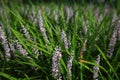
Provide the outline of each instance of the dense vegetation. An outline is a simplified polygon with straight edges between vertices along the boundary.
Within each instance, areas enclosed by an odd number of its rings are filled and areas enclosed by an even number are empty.
[[[89,2],[83,0],[74,2],[67,0],[65,2],[62,0],[58,3],[58,2],[53,0],[49,1],[41,1],[37,0],[35,1],[29,0],[31,1],[18,0],[17,2],[14,0],[1,0],[0,5],[0,80],[58,80],[120,80],[120,57],[119,59],[120,53],[120,24],[119,5],[117,5],[120,1],[118,0],[112,0],[104,2],[95,2],[95,0],[93,2]],[[115,2],[117,2],[116,4],[115,6]]]

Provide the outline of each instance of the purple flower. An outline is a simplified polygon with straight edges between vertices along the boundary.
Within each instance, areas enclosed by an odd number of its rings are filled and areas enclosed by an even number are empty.
[[[4,57],[5,55],[6,60],[10,60],[9,59],[11,56],[10,50],[7,39],[6,38],[3,27],[2,23],[0,21],[0,40],[3,46],[5,54]]]
[[[100,63],[100,55],[98,55],[96,61],[97,66],[96,64],[93,68],[93,78],[94,80],[98,80],[98,76],[99,66],[98,66]]]
[[[54,78],[58,80],[63,80],[60,78],[62,78],[59,66],[60,62],[60,60],[62,56],[60,50],[61,52],[61,48],[58,46],[56,46],[55,49],[52,59],[52,74]]]
[[[41,10],[39,10],[38,15],[38,21],[39,27],[43,37],[48,44],[49,44],[49,42],[48,38],[46,34],[46,29],[45,31],[43,20],[41,12]]]
[[[70,78],[72,75],[72,70],[71,72],[72,67],[72,63],[74,56],[74,51],[72,51],[67,62],[67,67],[69,72]],[[68,77],[69,79],[69,76]]]
[[[64,43],[66,49],[69,49],[69,44],[64,30],[63,30],[61,34],[61,38]]]

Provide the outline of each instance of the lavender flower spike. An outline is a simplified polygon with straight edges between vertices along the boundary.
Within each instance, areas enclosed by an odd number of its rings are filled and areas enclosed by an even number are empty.
[[[72,16],[73,15],[73,11],[72,11],[71,7],[67,6],[66,5],[65,10],[67,17],[66,15],[67,19],[66,17],[66,22],[68,25],[69,20]]]
[[[62,56],[60,50],[61,52],[61,48],[58,46],[56,46],[55,49],[54,54],[52,58],[52,74],[54,78],[58,80],[63,80],[60,78],[62,78],[59,66],[60,62],[60,60]]]
[[[27,51],[23,48],[21,44],[18,43],[18,41],[17,41],[17,45],[16,46],[18,50],[19,50],[21,55],[26,56],[28,55]]]
[[[30,36],[29,32],[24,25],[21,25],[23,32],[28,40],[32,40],[30,38]]]
[[[41,13],[41,11],[39,9],[38,16],[38,21],[39,27],[43,37],[46,41],[48,44],[49,42],[48,37],[47,37],[45,28],[44,27],[43,19]]]
[[[69,44],[64,30],[63,30],[61,34],[61,38],[63,41],[66,49],[69,49]]]
[[[98,75],[99,67],[98,66],[94,66],[93,69],[93,78],[94,80],[98,80]],[[96,64],[99,65],[100,63],[100,56],[99,54],[96,60]]]
[[[108,50],[107,57],[111,58],[113,54],[116,43],[117,37],[117,32],[116,29],[113,33],[112,38],[110,40],[108,47],[109,49]]]
[[[72,70],[71,72],[72,67],[72,63],[74,56],[74,51],[72,51],[69,57],[67,64],[67,66],[69,73],[70,76],[66,77],[68,78],[72,76]]]
[[[4,55],[7,61],[8,59],[9,61],[10,56],[11,58],[10,49],[6,38],[3,28],[1,21],[0,24],[0,40],[3,46],[5,53],[5,55]]]

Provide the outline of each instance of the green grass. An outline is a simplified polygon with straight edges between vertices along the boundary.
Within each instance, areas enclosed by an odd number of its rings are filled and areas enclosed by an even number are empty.
[[[1,1],[2,11],[0,14],[0,21],[3,25],[4,32],[7,40],[9,44],[8,44],[11,51],[9,52],[13,55],[12,56],[8,61],[7,59],[3,57],[5,53],[3,45],[1,38],[0,39],[0,80],[54,80],[54,78],[52,74],[52,58],[54,54],[55,49],[56,45],[61,47],[61,51],[62,57],[60,60],[60,64],[59,65],[62,78],[62,80],[93,80],[93,74],[94,72],[93,67],[95,66],[99,67],[98,75],[98,79],[101,80],[119,80],[120,73],[120,57],[119,59],[120,53],[120,41],[119,37],[120,35],[118,32],[117,37],[116,44],[114,50],[112,58],[107,57],[109,47],[109,43],[111,39],[115,28],[118,23],[119,25],[119,15],[116,13],[119,13],[119,8],[112,7],[108,5],[103,6],[105,5],[87,4],[87,3],[81,6],[80,5],[76,3],[72,4],[62,3],[58,5],[53,2],[49,3],[45,3],[43,2],[35,4],[31,2],[30,4],[17,3],[17,2],[14,3],[10,2],[6,3],[2,2]],[[43,33],[41,33],[39,26],[39,13],[38,15],[39,10],[41,10],[41,14],[45,31],[47,38],[47,40]],[[70,74],[67,66],[67,62],[69,58],[70,55],[73,55],[72,71],[72,75],[70,78]],[[68,49],[66,49],[64,40],[61,39],[62,33],[62,31],[64,31],[66,35],[68,45]],[[96,59],[99,54],[101,56],[99,65],[96,63]],[[22,46],[22,49],[25,51],[23,55],[21,51],[20,51],[18,47],[19,47],[18,44]],[[67,9],[68,8],[72,11],[68,15],[65,9]],[[11,49],[10,44],[11,43],[15,46],[15,50]],[[69,17],[68,22],[67,24],[67,16],[68,16],[70,15],[70,19]],[[24,31],[22,27],[23,25],[26,30],[25,29]],[[115,18],[114,23],[113,20],[114,16]],[[73,50],[74,54],[71,54]],[[114,14],[116,14],[116,18]],[[109,10],[106,12],[104,11]],[[87,32],[86,30],[87,27]]]

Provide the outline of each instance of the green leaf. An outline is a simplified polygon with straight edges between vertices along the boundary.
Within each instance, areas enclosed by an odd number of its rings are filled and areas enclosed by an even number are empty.
[[[0,76],[1,76],[10,80],[16,80],[18,79],[8,74],[1,72],[0,71]]]

